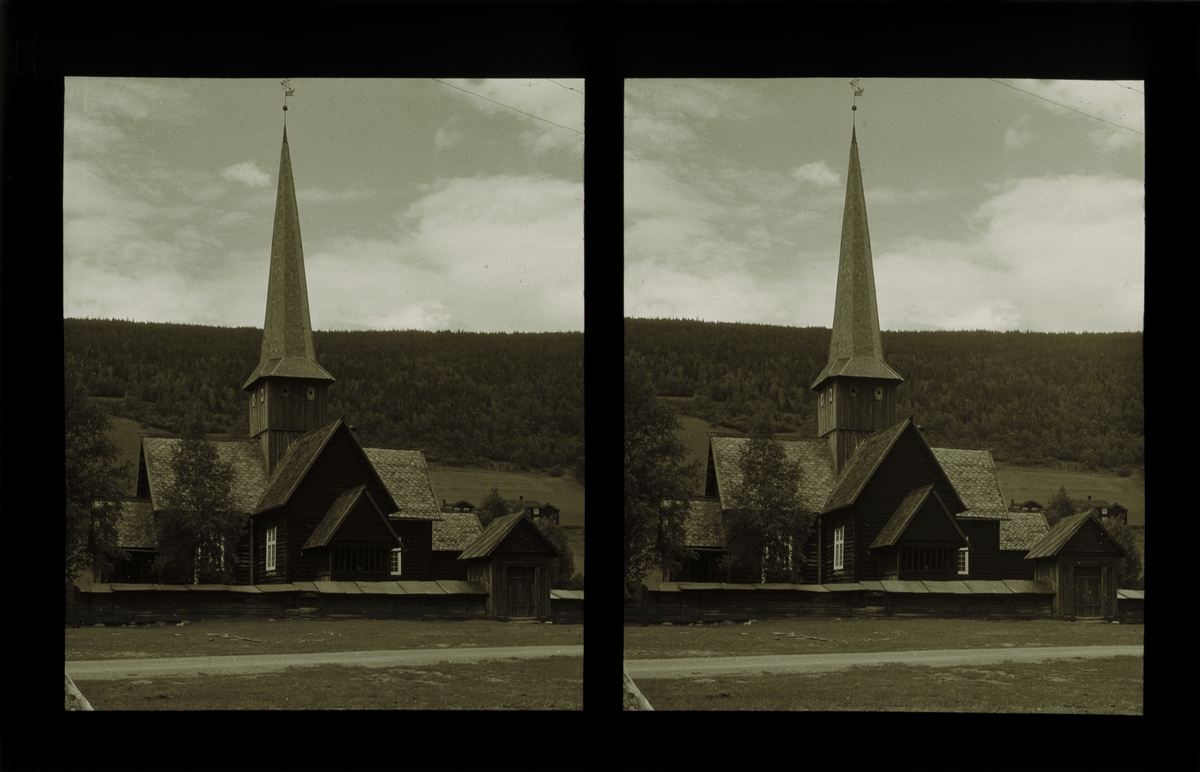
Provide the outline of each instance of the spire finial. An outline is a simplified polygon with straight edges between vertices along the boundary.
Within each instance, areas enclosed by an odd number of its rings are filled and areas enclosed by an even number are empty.
[[[857,77],[849,82],[854,91],[854,98],[855,102],[852,102],[852,129],[854,122],[853,113],[857,111],[856,98],[863,95],[864,89],[859,86],[859,79]]]

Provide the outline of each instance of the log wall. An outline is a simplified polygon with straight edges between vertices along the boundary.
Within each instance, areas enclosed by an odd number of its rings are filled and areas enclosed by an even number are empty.
[[[68,623],[86,625],[194,621],[219,618],[356,618],[441,620],[486,618],[487,591],[478,583],[457,581],[433,581],[425,582],[300,582],[283,585],[244,586],[230,585],[165,585],[97,584],[68,597]],[[583,592],[555,591],[551,599],[551,618],[560,623],[583,623]]]
[[[864,582],[820,585],[762,584],[663,583],[649,591],[647,620],[654,623],[670,622],[674,624],[730,620],[735,621],[817,615],[857,617],[1010,618],[1050,618],[1053,593],[1046,584],[1027,581],[918,582],[868,581]],[[632,604],[625,604],[625,623],[640,624],[639,610]]]

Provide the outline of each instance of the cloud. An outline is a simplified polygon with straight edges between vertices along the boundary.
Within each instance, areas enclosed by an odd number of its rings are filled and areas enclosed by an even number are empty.
[[[324,329],[389,328],[544,331],[583,328],[583,272],[582,185],[560,181],[508,176],[448,180],[396,215],[399,228],[395,239],[338,238],[314,245],[306,254],[313,324]]]
[[[241,183],[253,187],[267,187],[272,185],[271,177],[259,168],[255,161],[248,161],[227,167],[221,171],[221,177],[226,180]]]
[[[1058,115],[1084,115],[1100,120],[1090,136],[1097,147],[1110,150],[1142,147],[1145,128],[1144,85],[1141,81],[1030,80],[1014,80],[1008,82],[1015,87],[1040,97],[1029,102]]]
[[[875,254],[876,283],[879,293],[881,325],[894,329],[1015,329],[1057,331],[1141,330],[1144,305],[1144,242],[1143,187],[1138,181],[1113,177],[1069,177],[1016,179],[974,212],[975,236],[963,241],[911,239],[896,250]],[[955,302],[929,303],[927,298],[948,298]],[[919,302],[906,302],[904,298],[921,298]]]
[[[839,175],[835,172],[823,161],[818,161],[798,167],[791,172],[791,176],[795,179],[802,182],[810,182],[822,187],[841,187],[842,183]]]

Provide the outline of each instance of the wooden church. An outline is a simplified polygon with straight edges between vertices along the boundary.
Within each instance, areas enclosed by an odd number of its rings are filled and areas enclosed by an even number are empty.
[[[896,390],[903,379],[883,360],[871,252],[856,134],[852,132],[833,325],[828,362],[810,387],[817,392],[818,438],[779,439],[787,456],[801,468],[800,505],[816,514],[815,531],[804,548],[803,582],[817,584],[886,580],[1034,579],[1034,563],[1023,558],[1047,533],[1045,518],[1037,512],[1010,512],[1001,493],[990,451],[931,447],[913,418],[896,416]],[[740,482],[738,459],[748,438],[710,434],[705,497],[691,501],[686,530],[688,544],[699,556],[682,566],[677,581],[725,581],[719,562],[723,556],[722,513],[734,506],[730,496]],[[737,582],[761,582],[752,571],[731,576]]]
[[[260,585],[312,582],[467,580],[474,573],[501,578],[515,570],[519,613],[542,618],[549,614],[548,561],[557,554],[536,528],[513,523],[504,538],[479,540],[484,535],[474,511],[450,511],[437,505],[422,451],[363,447],[342,417],[330,417],[328,389],[335,379],[315,359],[296,197],[285,126],[282,144],[261,359],[242,387],[249,394],[249,438],[214,440],[220,458],[234,467],[233,494],[237,508],[248,516],[248,535],[241,547],[236,583]],[[162,507],[175,482],[170,461],[178,437],[142,437],[136,501],[126,502],[120,540],[133,559],[118,566],[115,579],[149,583],[155,546],[151,518]],[[475,543],[475,561],[460,558]]]

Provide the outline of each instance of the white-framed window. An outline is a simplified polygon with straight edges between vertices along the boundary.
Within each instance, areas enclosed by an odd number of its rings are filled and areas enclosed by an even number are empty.
[[[843,570],[844,566],[844,546],[845,526],[841,526],[834,530],[833,563],[834,570]]]
[[[402,550],[399,548],[395,548],[391,550],[390,563],[390,573],[393,575],[400,575],[402,572]]]
[[[276,570],[276,558],[277,548],[276,550],[277,527],[272,527],[266,531],[266,571],[272,571]]]
[[[969,573],[969,549],[964,547],[959,549],[958,553],[957,568],[957,573],[960,575],[965,575]]]

